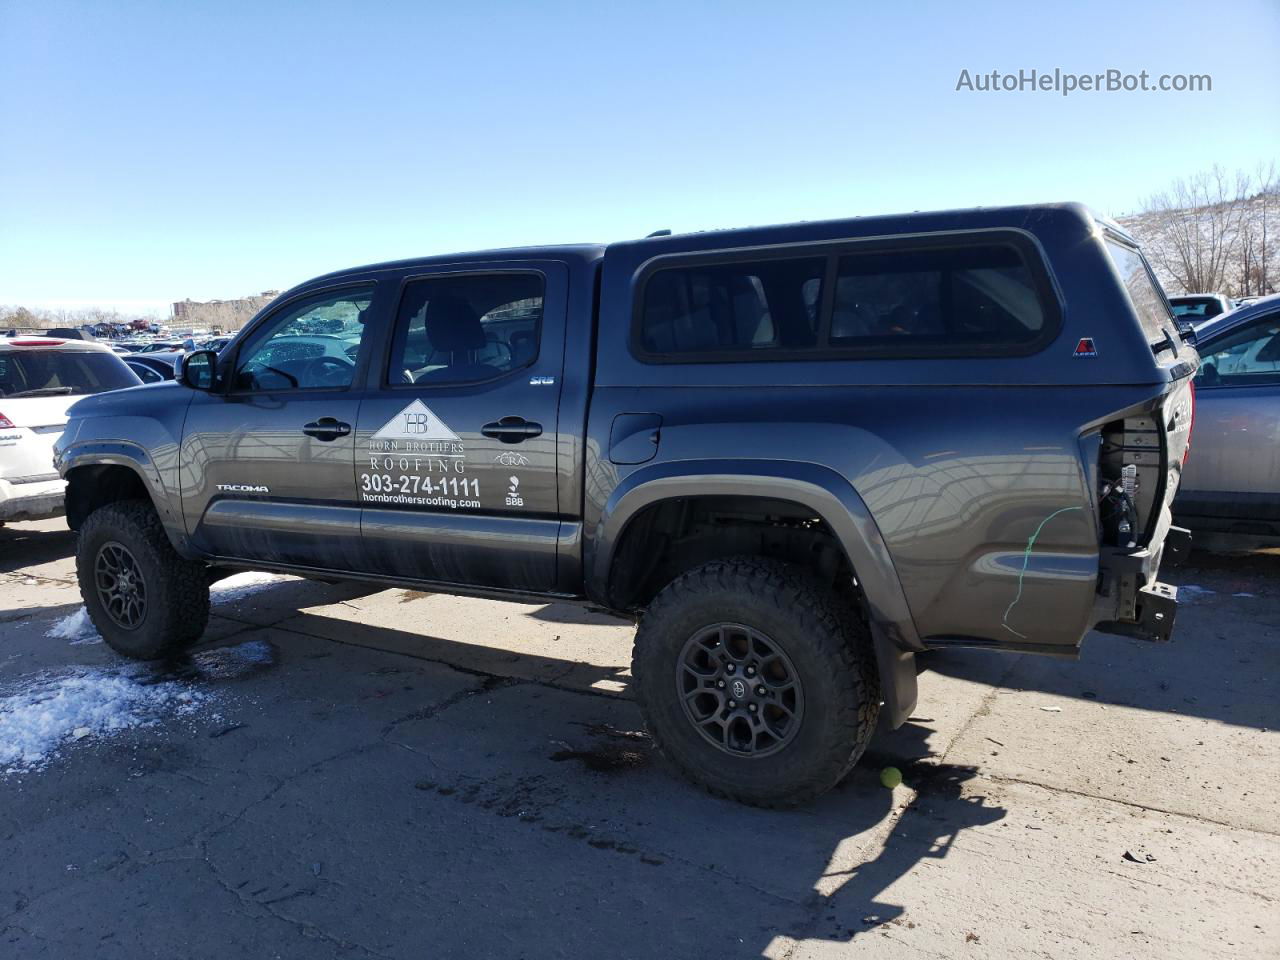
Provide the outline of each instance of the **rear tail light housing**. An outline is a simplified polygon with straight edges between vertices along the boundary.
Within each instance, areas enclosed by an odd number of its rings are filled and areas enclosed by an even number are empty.
[[[2,413],[4,412],[0,412],[0,429],[15,429],[17,426]]]

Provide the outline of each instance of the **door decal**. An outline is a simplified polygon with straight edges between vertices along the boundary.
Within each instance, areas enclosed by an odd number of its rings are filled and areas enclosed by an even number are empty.
[[[457,508],[480,508],[480,479],[466,476],[466,451],[462,440],[420,400],[415,400],[385,423],[368,441],[367,467],[362,467],[359,477],[359,491],[363,501],[388,505]]]
[[[383,425],[371,439],[397,439],[431,441],[460,441],[459,437],[451,430],[420,400],[415,400]]]

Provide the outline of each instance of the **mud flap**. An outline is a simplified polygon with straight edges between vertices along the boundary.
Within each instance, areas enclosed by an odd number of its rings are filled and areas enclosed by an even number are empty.
[[[916,706],[918,694],[915,654],[901,649],[883,631],[873,624],[872,632],[877,666],[880,678],[882,705],[878,725],[882,729],[896,729],[904,723]]]

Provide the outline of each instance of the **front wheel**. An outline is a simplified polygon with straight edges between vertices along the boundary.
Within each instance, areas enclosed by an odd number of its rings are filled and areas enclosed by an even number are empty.
[[[684,776],[715,793],[757,806],[784,807],[805,803],[837,784],[862,754],[875,728],[879,707],[879,685],[867,629],[850,606],[796,565],[750,557],[711,562],[683,574],[660,592],[646,612],[636,636],[633,667],[638,704],[655,741]]]
[[[201,638],[209,616],[208,576],[204,565],[183,559],[172,547],[150,502],[134,500],[114,503],[98,508],[85,520],[78,533],[76,561],[78,584],[90,618],[105,642],[117,652],[133,659],[152,660],[176,653]]]

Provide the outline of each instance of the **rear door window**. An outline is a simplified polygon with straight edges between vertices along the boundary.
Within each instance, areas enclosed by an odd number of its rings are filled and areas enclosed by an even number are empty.
[[[405,285],[393,336],[388,382],[392,385],[483,382],[531,365],[537,357],[546,280],[540,273],[512,272],[459,274],[414,280]]]

